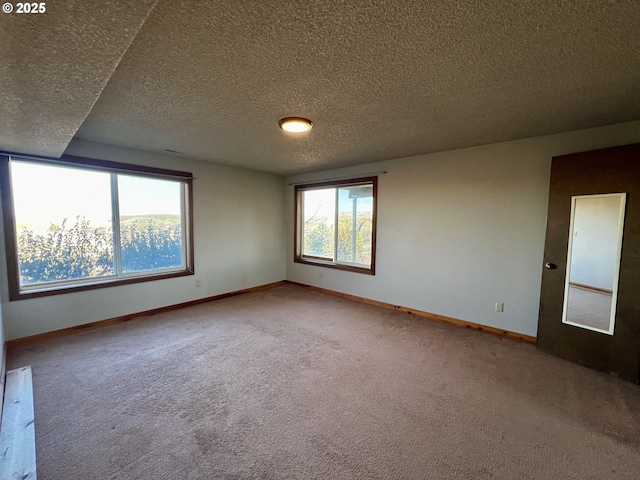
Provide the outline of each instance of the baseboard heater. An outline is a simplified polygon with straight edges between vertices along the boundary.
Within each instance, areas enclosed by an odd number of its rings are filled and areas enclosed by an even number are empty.
[[[27,366],[7,372],[6,376],[4,402],[0,435],[0,479],[36,480],[36,462],[34,412],[32,377],[31,367]]]

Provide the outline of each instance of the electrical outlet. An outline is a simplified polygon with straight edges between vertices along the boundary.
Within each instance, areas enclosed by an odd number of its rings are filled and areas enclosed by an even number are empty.
[[[504,312],[504,303],[500,302],[496,302],[495,305],[495,311],[500,313]]]
[[[197,287],[201,287],[202,285],[202,280],[200,279],[196,279],[195,282],[195,286]]]

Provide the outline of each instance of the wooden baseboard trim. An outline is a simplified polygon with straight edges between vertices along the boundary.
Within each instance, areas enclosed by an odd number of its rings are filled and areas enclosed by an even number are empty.
[[[137,317],[150,316],[170,311],[197,305],[252,292],[273,288],[285,284],[285,280],[280,281],[217,295],[203,298],[181,303],[135,313],[80,325],[35,335],[7,341],[7,345],[11,347],[68,335],[77,332],[95,329],[129,321]]]
[[[441,315],[392,304],[323,288],[286,280],[285,280],[204,298],[135,313],[53,331],[12,340],[6,342],[3,353],[6,359],[6,352],[8,347],[69,335],[76,332],[91,330],[129,321],[135,318],[146,316],[151,316],[161,313],[231,297],[242,294],[273,288],[288,283],[300,286],[326,294],[343,298],[358,302],[415,315],[424,318],[450,324],[459,327],[483,332],[532,344],[536,344],[536,337],[530,336]],[[7,364],[3,362],[3,370]],[[2,377],[4,382],[4,371]]]
[[[612,295],[614,291],[610,290],[597,287],[583,284],[579,283],[570,282],[569,284],[570,286],[585,290],[608,295]]]
[[[470,329],[532,344],[536,344],[536,337],[526,335],[510,331],[466,321],[433,313],[418,310],[357,296],[331,290],[291,281],[286,282],[304,287],[315,291],[347,299],[361,303],[377,306],[383,308],[411,314],[427,319],[449,324],[462,328]]]

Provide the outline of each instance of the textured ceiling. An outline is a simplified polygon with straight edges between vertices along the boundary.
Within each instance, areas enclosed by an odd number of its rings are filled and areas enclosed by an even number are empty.
[[[616,1],[497,1],[441,0],[437,2],[398,0],[393,1],[241,0],[192,1],[160,0],[141,27],[76,136],[81,139],[153,151],[175,150],[189,157],[282,174],[303,172],[585,128],[640,119],[640,1]],[[75,74],[88,79],[94,91],[113,58],[77,58],[61,65],[62,76]],[[49,125],[54,135],[58,129],[70,131],[86,106],[74,87],[57,84],[58,98],[49,99],[55,108],[63,100],[75,114]],[[315,122],[311,133],[294,137],[278,130],[277,120],[286,116],[304,116]],[[53,50],[82,49],[83,37],[74,35],[66,41],[55,39]],[[143,17],[144,7],[130,1],[140,15],[131,14],[129,33],[135,33],[135,18]],[[112,54],[117,50],[109,36]],[[47,114],[56,114],[47,103]]]
[[[133,2],[127,5],[117,1],[90,1],[44,2],[47,12],[35,14],[19,14],[15,8],[13,13],[0,13],[0,150],[57,157],[61,155],[89,112],[140,27],[155,4],[156,0]]]

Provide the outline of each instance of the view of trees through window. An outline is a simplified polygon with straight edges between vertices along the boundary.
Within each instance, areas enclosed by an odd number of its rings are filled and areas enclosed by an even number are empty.
[[[126,175],[118,175],[118,189],[122,262],[122,272],[127,273],[140,271],[180,267],[183,263],[181,227],[181,183]]]
[[[302,190],[302,207],[303,211],[302,226],[302,256],[317,258],[329,261],[367,267],[371,265],[372,255],[373,211],[373,188],[371,184]]]
[[[26,286],[86,279],[96,279],[142,272],[184,267],[185,263],[183,232],[183,182],[85,169],[12,160],[10,165],[16,232],[17,252],[21,286]],[[113,218],[117,221],[117,230],[113,228]]]

